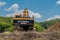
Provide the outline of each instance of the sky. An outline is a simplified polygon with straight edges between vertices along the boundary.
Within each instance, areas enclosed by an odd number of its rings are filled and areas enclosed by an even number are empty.
[[[29,16],[30,16],[34,15],[35,19],[35,21],[39,21],[38,22],[42,21],[46,21],[58,18],[60,19],[60,0],[0,0],[0,16],[8,16],[8,17],[16,15],[14,14],[19,14],[24,12],[22,11],[26,8],[27,8],[29,12]]]

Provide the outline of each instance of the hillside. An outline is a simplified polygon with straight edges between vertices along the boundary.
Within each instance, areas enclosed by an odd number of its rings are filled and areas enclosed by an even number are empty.
[[[57,22],[55,23],[50,27],[45,31],[48,32],[60,31],[60,22]]]
[[[39,22],[35,22],[35,25],[34,26],[36,28],[36,31],[27,31],[25,32],[25,31],[13,31],[13,29],[14,27],[13,27],[13,20],[12,20],[12,17],[0,17],[0,32],[1,32],[1,29],[3,33],[0,33],[0,40],[60,40],[60,22],[59,21],[60,21],[60,19],[55,19],[55,21],[53,20],[42,22],[39,23]],[[6,31],[10,31],[10,32],[6,32]],[[44,29],[45,31],[43,31]],[[48,28],[46,29],[46,28]],[[47,26],[48,25],[48,26]],[[37,31],[38,31],[38,32]]]

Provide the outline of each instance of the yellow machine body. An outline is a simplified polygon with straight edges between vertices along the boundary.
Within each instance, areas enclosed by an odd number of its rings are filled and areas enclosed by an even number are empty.
[[[13,19],[13,23],[16,29],[17,29],[18,26],[21,30],[24,29],[22,30],[27,30],[31,29],[32,31],[34,24],[34,17],[29,17],[29,14],[27,13],[29,13],[27,9],[26,8],[23,12],[23,16],[22,14],[16,14],[14,18]]]

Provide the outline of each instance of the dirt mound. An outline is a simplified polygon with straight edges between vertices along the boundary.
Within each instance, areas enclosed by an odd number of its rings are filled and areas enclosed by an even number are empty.
[[[14,32],[7,34],[0,34],[0,40],[60,40],[60,33],[59,32],[47,33],[42,33],[44,32],[40,33],[35,31],[28,31],[26,32]]]
[[[46,32],[49,32],[60,31],[60,22],[58,22],[56,23],[46,30]]]

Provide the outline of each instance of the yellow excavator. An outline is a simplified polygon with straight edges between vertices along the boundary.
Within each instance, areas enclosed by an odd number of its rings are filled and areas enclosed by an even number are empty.
[[[16,14],[14,18],[13,19],[13,23],[15,28],[14,29],[22,30],[27,31],[29,30],[33,30],[34,22],[34,17],[33,16],[31,17],[29,16],[29,12],[27,8],[25,10],[24,8],[23,15],[20,13],[21,14]]]

